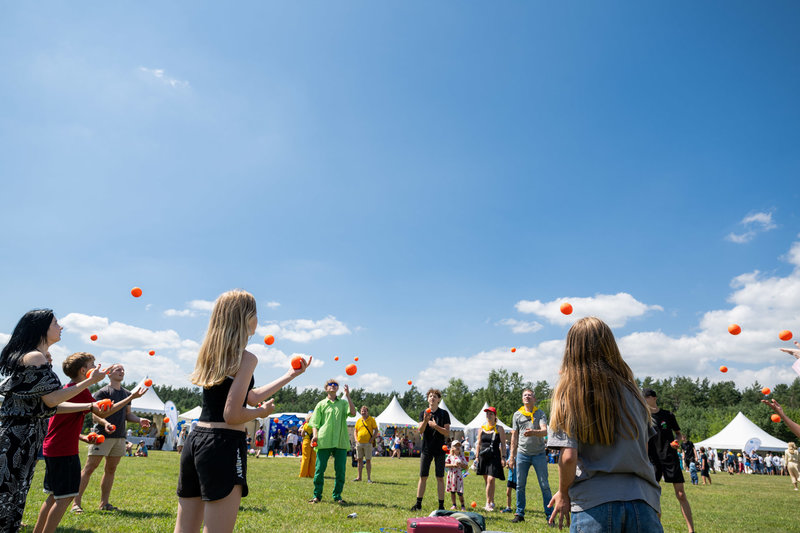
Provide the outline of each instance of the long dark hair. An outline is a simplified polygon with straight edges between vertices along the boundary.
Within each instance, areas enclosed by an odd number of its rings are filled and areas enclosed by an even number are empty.
[[[27,353],[36,350],[42,341],[46,339],[47,333],[54,317],[54,312],[50,309],[36,309],[28,312],[19,320],[8,342],[0,354],[0,374],[8,375],[16,370],[22,357]]]

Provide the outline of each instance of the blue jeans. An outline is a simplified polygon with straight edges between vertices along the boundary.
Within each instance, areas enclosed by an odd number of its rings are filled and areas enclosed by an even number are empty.
[[[516,457],[517,479],[516,506],[515,514],[524,517],[526,502],[526,486],[529,469],[532,465],[536,473],[542,496],[544,512],[549,519],[553,509],[547,507],[552,497],[548,476],[547,463],[547,456],[544,452],[537,455],[530,455],[518,453]]]
[[[663,533],[663,529],[656,511],[641,499],[632,501],[615,501],[596,506],[581,512],[571,512],[571,522],[570,533]]]

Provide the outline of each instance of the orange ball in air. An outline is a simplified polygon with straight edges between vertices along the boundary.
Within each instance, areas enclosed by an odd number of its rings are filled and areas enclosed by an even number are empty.
[[[761,391],[763,395],[768,395],[772,392],[771,391],[769,387],[763,387]]]
[[[105,440],[105,436],[103,435],[98,435],[96,439],[96,443],[98,444],[102,444]]]
[[[573,309],[572,305],[566,302],[562,304],[561,303],[560,310],[563,314],[568,315],[572,313]]]
[[[152,379],[148,378],[144,381],[144,385],[147,387],[148,387],[152,386],[153,382]]]
[[[168,423],[170,422],[170,418],[168,417],[164,417],[163,421],[164,423]]]
[[[96,334],[92,334],[90,337],[91,341],[97,341],[98,337]]]
[[[334,358],[334,361],[338,361],[339,359],[338,355],[337,357],[336,355]]]
[[[779,332],[779,336],[780,340],[784,341],[788,341],[792,339],[793,336],[791,331],[787,330],[783,330]]]
[[[724,365],[719,368],[720,372],[725,373],[728,371],[728,368]]]
[[[728,326],[728,330],[730,334],[735,335],[737,335],[741,333],[741,327],[737,324],[732,324]]]
[[[150,356],[154,356],[155,355],[155,351],[154,350],[150,350],[149,353]]]
[[[303,361],[301,356],[294,356],[291,360],[291,367],[296,370],[302,368],[302,361]]]
[[[358,362],[357,361],[360,359],[358,357],[354,357],[354,361]]]
[[[351,376],[356,374],[357,370],[357,368],[355,364],[351,364],[347,366],[345,370],[346,374]]]
[[[775,423],[779,423],[781,421],[781,417],[776,413],[777,414],[772,414],[770,418],[771,418],[771,421]]]
[[[412,386],[412,380],[408,380],[407,384],[410,386],[411,384]]]
[[[137,287],[133,287],[135,288],[131,289],[131,294],[132,296],[137,298],[142,296],[143,292],[141,288]]]
[[[273,344],[275,340],[273,335],[267,335],[266,337],[265,335],[264,341],[267,345],[271,345]]]
[[[275,424],[279,424],[280,423],[280,419],[278,418],[274,418],[273,421]]]

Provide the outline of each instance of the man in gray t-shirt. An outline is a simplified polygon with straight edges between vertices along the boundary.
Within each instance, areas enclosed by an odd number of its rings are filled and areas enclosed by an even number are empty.
[[[544,438],[547,434],[547,418],[544,412],[535,406],[536,402],[535,395],[531,389],[525,389],[522,395],[523,407],[513,415],[509,464],[515,465],[517,478],[516,509],[512,522],[523,522],[526,504],[526,484],[530,466],[534,467],[542,495],[543,507],[548,520],[552,511],[548,506],[552,496],[549,484]]]

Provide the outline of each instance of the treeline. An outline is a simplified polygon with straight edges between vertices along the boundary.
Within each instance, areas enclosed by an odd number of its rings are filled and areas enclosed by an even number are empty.
[[[770,421],[771,410],[759,401],[766,397],[761,393],[762,385],[756,382],[742,391],[738,390],[733,381],[710,383],[708,379],[677,377],[658,380],[649,377],[638,381],[639,386],[653,388],[658,394],[659,406],[674,412],[683,431],[696,443],[722,430],[740,411],[768,433],[784,441],[797,440],[784,424],[776,424]],[[460,378],[452,378],[442,392],[446,403],[452,414],[465,424],[471,421],[479,412],[484,403],[496,407],[501,420],[510,425],[512,415],[521,405],[522,390],[526,388],[534,390],[539,405],[548,415],[552,390],[546,381],[528,382],[518,373],[500,369],[490,371],[485,387],[470,389]],[[388,405],[394,395],[404,409],[414,420],[427,405],[425,391],[412,386],[400,392],[394,391],[388,393],[370,392],[360,388],[352,389],[350,393],[356,408],[367,404],[372,415],[377,417]],[[309,412],[325,395],[324,390],[316,388],[299,390],[287,385],[274,396],[277,412]],[[202,403],[200,388],[177,388],[155,385],[155,391],[163,401],[173,400],[180,412],[184,412]],[[800,378],[796,378],[791,385],[779,384],[772,387],[771,396],[777,400],[792,419],[800,422]]]

